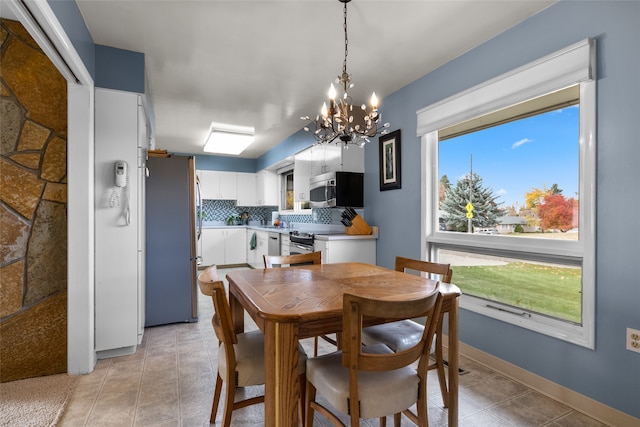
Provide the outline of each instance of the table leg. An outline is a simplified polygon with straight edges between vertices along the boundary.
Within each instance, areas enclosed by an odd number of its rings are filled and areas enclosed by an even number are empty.
[[[458,423],[458,396],[459,374],[459,349],[458,326],[458,299],[456,296],[451,303],[451,309],[448,316],[448,368],[449,384],[448,407],[448,425],[451,427],[457,427]]]
[[[267,320],[265,324],[265,403],[265,426],[272,427],[297,427],[298,423],[299,378],[298,363],[298,329],[296,324],[290,323],[279,323]]]
[[[229,296],[230,312],[234,329],[236,334],[244,332],[244,308],[230,291]]]

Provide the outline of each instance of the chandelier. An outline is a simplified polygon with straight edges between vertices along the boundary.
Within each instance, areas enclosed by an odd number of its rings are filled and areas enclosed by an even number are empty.
[[[311,121],[309,125],[304,127],[304,131],[311,132],[316,140],[316,144],[328,144],[334,142],[338,143],[337,139],[345,145],[352,144],[362,147],[365,142],[369,142],[369,138],[388,133],[389,122],[380,125],[381,115],[378,111],[378,100],[374,92],[371,97],[371,104],[369,108],[364,104],[359,107],[354,107],[352,100],[347,91],[354,86],[350,81],[350,77],[347,71],[348,38],[347,33],[347,3],[352,0],[338,0],[344,4],[343,10],[344,20],[344,58],[342,70],[342,74],[336,79],[335,83],[340,85],[343,92],[342,97],[336,100],[337,91],[332,83],[329,90],[329,107],[325,101],[320,112],[313,121],[309,116],[301,117],[302,120]]]

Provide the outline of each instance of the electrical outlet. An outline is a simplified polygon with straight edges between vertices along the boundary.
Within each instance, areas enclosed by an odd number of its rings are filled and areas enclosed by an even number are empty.
[[[631,328],[627,328],[627,340],[626,349],[632,351],[640,353],[640,330],[633,329]]]

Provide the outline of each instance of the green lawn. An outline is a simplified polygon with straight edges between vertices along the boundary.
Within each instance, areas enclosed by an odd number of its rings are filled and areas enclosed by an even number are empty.
[[[471,266],[451,266],[454,272],[452,282],[459,286],[464,293],[501,302],[530,311],[537,312],[577,323],[581,323],[581,270],[577,268],[565,268],[536,264],[513,262],[505,265]]]

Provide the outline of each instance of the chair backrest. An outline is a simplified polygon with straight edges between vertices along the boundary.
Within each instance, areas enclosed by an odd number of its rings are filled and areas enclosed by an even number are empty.
[[[452,276],[453,272],[450,267],[450,264],[437,263],[401,257],[397,256],[396,258],[395,271],[405,272],[407,270],[414,270],[427,273],[430,275],[439,275],[440,277],[439,281],[446,283],[451,283]]]
[[[233,344],[237,344],[237,338],[233,326],[229,303],[226,294],[223,281],[219,280],[216,266],[212,265],[199,273],[197,281],[202,293],[212,297],[215,312],[212,318],[213,327],[219,342],[224,343],[227,348],[226,354],[230,357],[235,358],[233,351]]]
[[[321,252],[317,251],[306,254],[284,255],[279,256],[271,255],[273,256],[265,255],[263,256],[265,268],[273,268],[276,264],[281,266],[286,265],[293,266],[297,265],[316,264],[321,264]]]
[[[436,329],[442,304],[442,298],[437,285],[435,291],[426,297],[412,301],[375,300],[346,293],[343,298],[343,335],[342,348],[343,352],[342,365],[349,369],[350,402],[354,402],[355,406],[350,409],[358,412],[358,371],[386,371],[398,369],[410,365],[419,359],[417,373],[423,381],[426,376],[429,363],[429,355],[432,342]],[[413,346],[405,350],[395,353],[376,354],[362,352],[368,347],[362,345],[362,331],[364,319],[380,317],[382,312],[385,318],[404,319],[426,316],[425,326],[421,339]]]

